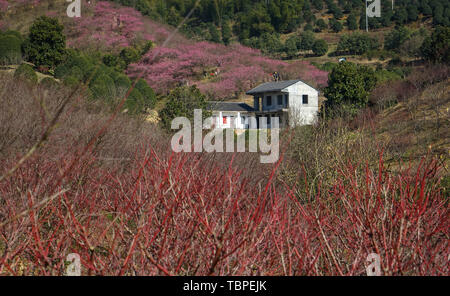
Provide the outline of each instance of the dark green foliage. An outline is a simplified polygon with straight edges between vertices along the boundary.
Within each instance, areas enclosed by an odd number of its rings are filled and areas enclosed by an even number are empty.
[[[132,84],[131,85],[131,80],[125,75],[123,74],[119,74],[117,78],[114,80],[115,84],[118,95],[120,98],[124,96],[128,91]]]
[[[312,0],[311,2],[314,8],[318,10],[322,10],[323,8],[323,0]]]
[[[316,31],[320,32],[326,29],[328,26],[324,20],[322,19],[318,19],[316,22]]]
[[[409,39],[411,35],[411,31],[407,28],[402,26],[401,27],[397,27],[393,30],[388,33],[385,37],[385,41],[384,45],[385,49],[390,50],[398,50],[400,46],[401,45],[407,40]]]
[[[299,48],[302,50],[311,50],[314,44],[315,40],[314,34],[313,33],[309,31],[306,31],[302,33],[300,37],[301,38],[300,41]]]
[[[63,79],[66,75],[72,75],[74,71],[76,72],[75,75],[80,81],[86,82],[90,75],[93,71],[95,67],[94,63],[92,59],[81,53],[75,50],[69,49],[66,54],[63,60],[55,69],[55,77],[59,79]],[[71,70],[75,67],[76,67],[76,70]]]
[[[299,49],[298,45],[300,44],[301,40],[298,36],[291,36],[290,38],[286,40],[285,45],[285,51],[288,57],[288,58],[292,58],[296,56],[298,53]]]
[[[312,48],[314,54],[318,56],[322,56],[326,54],[328,50],[328,45],[325,40],[321,39],[319,39],[315,41]]]
[[[73,77],[79,81],[79,82],[83,81],[84,76],[83,75],[83,71],[77,66],[73,66],[70,71],[70,75],[69,76]]]
[[[222,40],[225,45],[228,45],[230,43],[232,36],[232,31],[231,26],[229,22],[227,22],[223,25],[222,30]]]
[[[210,23],[208,27],[210,35],[211,36],[210,41],[217,43],[221,43],[222,38],[221,37],[220,33],[218,29],[214,24]]]
[[[193,119],[194,109],[203,109],[203,117],[205,118],[209,117],[210,112],[206,112],[207,105],[207,101],[206,96],[202,94],[198,88],[195,85],[190,87],[180,87],[176,88],[169,94],[168,99],[165,108],[161,110],[160,115],[162,123],[165,128],[170,129],[172,120],[177,117],[185,117],[189,119]]]
[[[342,31],[343,27],[341,22],[333,18],[334,19],[330,19],[329,24],[330,28],[333,32],[337,33],[341,31]]]
[[[235,24],[235,32],[241,43],[254,37],[258,38],[264,33],[277,33],[281,34],[290,33],[294,31],[303,24],[307,23],[303,30],[313,30],[316,12],[323,14],[325,8],[327,13],[332,14],[336,20],[342,19],[343,14],[355,15],[346,24],[350,30],[357,30],[357,15],[361,15],[360,22],[360,28],[365,30],[365,15],[364,6],[365,0],[341,0],[337,1],[329,0],[200,0],[190,20],[182,29],[191,36],[210,39],[213,34],[203,25],[211,23],[218,28],[222,27],[222,34],[224,34],[223,26],[226,21]],[[401,25],[422,19],[420,14],[433,17],[433,24],[446,26],[450,26],[450,2],[446,0],[395,0],[395,11],[391,9],[392,0],[381,0],[381,18],[369,18],[369,25],[371,29],[390,26],[394,22]],[[194,6],[197,1],[191,0],[109,0],[129,6],[133,6],[144,14],[173,25],[178,25],[182,19]],[[324,30],[316,25],[316,31]],[[338,29],[339,25],[335,24],[332,29]],[[223,42],[230,39],[222,36]]]
[[[139,79],[134,87],[142,94],[143,98],[143,103],[142,108],[145,109],[150,108],[154,108],[154,106],[156,102],[156,96],[154,91],[153,90],[144,79]]]
[[[308,31],[312,32],[313,30],[313,26],[309,23],[307,23],[304,28],[304,31]]]
[[[342,53],[360,55],[372,50],[378,49],[380,45],[377,39],[371,37],[365,34],[355,32],[355,33],[348,35],[343,35],[340,40],[337,49],[338,52]]]
[[[354,14],[350,14],[347,19],[346,23],[349,30],[356,30],[358,27],[357,23],[357,19],[355,15]]]
[[[69,75],[67,76],[65,76],[63,80],[63,85],[69,88],[73,88],[77,87],[80,83],[79,79],[80,78]]]
[[[244,41],[243,44],[254,48],[260,49],[263,53],[268,54],[278,54],[282,52],[284,48],[284,46],[280,39],[280,38],[279,34],[273,34],[268,33],[264,34],[260,37],[253,37]]]
[[[400,8],[395,11],[393,18],[396,22],[396,23],[400,25],[405,24],[408,20],[408,14],[406,9],[404,8]]]
[[[137,114],[141,113],[144,109],[145,104],[145,100],[143,96],[138,89],[134,88],[130,93],[125,102],[125,109],[127,109],[129,114]]]
[[[14,35],[0,34],[0,64],[19,64],[22,60],[22,55],[21,48],[22,44],[21,40]]]
[[[119,55],[120,57],[126,65],[127,66],[132,63],[138,62],[140,60],[141,56],[139,52],[135,49],[131,47],[127,47],[127,48],[122,49]]]
[[[325,88],[324,93],[327,99],[325,105],[327,114],[342,113],[352,116],[355,115],[358,109],[365,107],[367,105],[370,93],[376,84],[376,79],[374,71],[367,67],[347,62],[342,62],[335,66],[329,76],[328,86]]]
[[[8,30],[4,32],[0,32],[0,36],[13,36],[20,40],[21,44],[22,43],[24,42],[24,38],[20,32],[13,30]]]
[[[429,38],[428,36],[424,41],[421,50],[422,56],[427,60],[438,63],[443,63],[450,64],[450,28],[446,27],[438,26]]]
[[[119,71],[124,70],[127,66],[125,62],[119,56],[112,54],[106,54],[102,59],[103,62],[106,66],[114,68],[118,70]]]
[[[63,26],[59,23],[57,19],[43,16],[35,20],[30,29],[28,37],[23,46],[24,54],[28,60],[38,66],[43,66],[53,68],[59,64],[63,60],[65,53],[65,45],[66,39],[63,33]]]
[[[102,74],[95,78],[95,80],[91,83],[90,88],[91,91],[94,99],[100,99],[105,100],[109,102],[113,102],[116,98],[116,90],[114,81],[110,76],[106,74]]]
[[[36,73],[30,65],[26,64],[22,64],[15,70],[14,77],[14,78],[19,79],[25,80],[32,83],[32,84],[36,84],[38,82],[38,78]]]

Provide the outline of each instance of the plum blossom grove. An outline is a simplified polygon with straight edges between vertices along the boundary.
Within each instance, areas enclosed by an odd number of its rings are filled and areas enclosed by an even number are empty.
[[[180,81],[187,81],[197,85],[203,92],[219,98],[225,98],[237,95],[263,81],[271,80],[271,73],[278,71],[283,75],[282,79],[289,79],[300,78],[319,87],[325,86],[327,82],[327,73],[319,70],[307,62],[299,61],[291,63],[275,60],[262,56],[259,51],[239,45],[232,45],[227,47],[223,45],[204,42],[190,44],[186,43],[169,47],[159,47],[148,53],[140,63],[131,65],[128,71],[129,76],[136,76],[143,72],[145,78],[153,88],[160,92],[166,92]]]
[[[0,12],[6,11],[7,10],[9,5],[8,1],[4,0],[0,0]]]
[[[173,87],[182,83],[196,84],[202,92],[217,98],[224,98],[233,97],[261,82],[270,80],[272,72],[277,71],[283,74],[283,79],[299,78],[319,87],[325,86],[327,82],[327,73],[318,69],[306,62],[300,61],[289,63],[264,57],[259,51],[236,44],[228,46],[206,42],[193,42],[177,34],[167,46],[160,46],[147,53],[140,62],[129,66],[127,73],[132,77],[142,76],[158,93],[166,93]],[[120,7],[108,2],[98,2],[85,17],[75,20],[70,29],[68,46],[83,48],[95,46],[101,48],[113,50],[132,45],[137,40],[151,40],[160,45],[170,34],[169,28],[142,16],[139,12],[131,8]]]
[[[281,72],[282,79],[301,79],[310,84],[317,87],[324,87],[327,83],[327,73],[318,69],[307,62],[302,61],[288,62],[273,59],[263,56],[260,51],[237,44],[233,44],[229,46],[206,42],[195,42],[187,39],[177,33],[166,46],[161,46],[170,34],[170,28],[143,16],[133,8],[119,6],[113,3],[102,1],[89,4],[85,3],[83,7],[83,18],[64,19],[66,30],[68,47],[83,49],[93,49],[116,52],[125,47],[132,46],[141,40],[150,40],[158,45],[145,55],[139,63],[129,65],[127,73],[130,77],[142,76],[156,92],[166,93],[175,86],[182,84],[196,84],[203,93],[219,98],[228,98],[236,96],[259,83],[271,80],[271,74],[275,71]]]

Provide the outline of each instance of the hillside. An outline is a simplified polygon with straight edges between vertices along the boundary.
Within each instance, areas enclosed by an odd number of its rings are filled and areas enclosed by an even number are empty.
[[[140,62],[129,66],[127,71],[130,77],[142,76],[158,93],[167,93],[169,88],[182,84],[196,84],[205,93],[218,99],[225,98],[235,98],[258,83],[271,80],[271,74],[276,71],[283,73],[283,79],[298,78],[303,79],[318,87],[326,86],[327,73],[319,70],[304,61],[299,61],[288,63],[263,56],[259,51],[236,44],[228,46],[213,43],[192,41],[179,34],[174,34],[168,43],[164,43],[174,29],[158,23],[143,16],[132,8],[125,8],[105,2],[96,2],[92,1],[90,5],[83,6],[83,17],[79,19],[71,19],[64,16],[66,6],[64,1],[50,1],[52,5],[45,1],[39,1],[38,5],[31,7],[24,6],[10,11],[4,21],[10,29],[17,29],[26,34],[28,28],[27,23],[32,21],[32,16],[45,15],[57,17],[64,24],[68,46],[89,52],[98,51],[105,53],[117,53],[122,48],[132,46],[146,40],[152,40],[156,45]],[[17,23],[13,20],[19,15],[24,18],[24,22]]]

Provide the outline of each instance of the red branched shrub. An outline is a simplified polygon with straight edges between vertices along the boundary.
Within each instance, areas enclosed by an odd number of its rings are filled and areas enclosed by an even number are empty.
[[[448,246],[449,214],[448,203],[432,183],[437,169],[434,163],[423,165],[414,173],[408,169],[398,176],[385,171],[381,158],[378,170],[356,167],[350,164],[340,169],[340,176],[333,187],[320,189],[310,203],[301,203],[293,188],[285,188],[275,184],[272,175],[261,190],[240,177],[240,173],[231,162],[226,173],[201,161],[201,155],[171,154],[165,156],[147,148],[133,160],[128,171],[120,172],[96,166],[94,155],[71,162],[80,156],[70,154],[59,164],[52,163],[45,155],[31,159],[11,176],[0,183],[1,205],[0,274],[63,274],[65,258],[70,253],[80,253],[84,274],[163,275],[365,275],[365,259],[369,253],[378,253],[382,259],[382,272],[386,275],[448,275]],[[2,161],[2,167],[10,167],[14,162]],[[70,171],[65,172],[68,163],[72,163]]]

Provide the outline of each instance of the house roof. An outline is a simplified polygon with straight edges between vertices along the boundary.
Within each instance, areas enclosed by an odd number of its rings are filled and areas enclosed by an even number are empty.
[[[269,92],[277,92],[282,90],[301,81],[302,80],[286,80],[288,81],[268,82],[260,85],[247,92],[246,94],[250,95],[255,94]]]
[[[216,111],[223,111],[242,112],[252,112],[256,111],[250,106],[244,103],[240,102],[217,102],[212,101],[208,102],[208,109]]]

